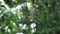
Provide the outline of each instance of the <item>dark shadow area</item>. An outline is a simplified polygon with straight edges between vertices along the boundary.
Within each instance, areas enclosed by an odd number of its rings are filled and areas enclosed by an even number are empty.
[[[58,30],[54,32],[57,34],[60,34],[60,30]]]

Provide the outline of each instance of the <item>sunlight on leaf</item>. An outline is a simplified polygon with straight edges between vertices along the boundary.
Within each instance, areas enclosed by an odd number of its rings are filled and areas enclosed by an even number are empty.
[[[36,25],[37,24],[33,23],[29,26],[32,28],[36,27]]]
[[[21,27],[24,25],[20,24],[18,25]]]
[[[8,29],[8,32],[11,32],[11,29]]]
[[[24,34],[22,32],[20,33],[15,33],[18,34]]]
[[[26,29],[26,24],[24,24],[22,28],[22,29]]]

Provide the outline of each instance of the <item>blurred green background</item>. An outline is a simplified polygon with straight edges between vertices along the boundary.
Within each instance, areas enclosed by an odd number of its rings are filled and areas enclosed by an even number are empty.
[[[0,0],[0,34],[60,34],[60,0]]]

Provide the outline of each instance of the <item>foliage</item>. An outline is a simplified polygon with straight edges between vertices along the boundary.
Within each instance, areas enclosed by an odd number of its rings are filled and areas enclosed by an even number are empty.
[[[0,34],[60,34],[60,1],[59,0],[0,0]],[[31,21],[31,20],[33,20]],[[33,22],[32,21],[33,21]]]

